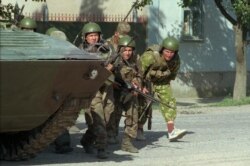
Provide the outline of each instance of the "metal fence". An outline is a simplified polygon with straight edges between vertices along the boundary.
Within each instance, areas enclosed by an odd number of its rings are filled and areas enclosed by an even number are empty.
[[[89,21],[98,22],[121,22],[126,16],[127,15],[117,14],[104,15],[90,14],[84,14],[78,15],[80,14],[61,13],[51,13],[45,16],[44,14],[40,13],[26,13],[24,14],[26,17],[30,17],[37,21],[53,21],[68,22],[66,21],[73,22],[85,22]],[[144,22],[145,20],[143,16],[135,17],[134,17],[131,15],[127,17],[126,22]]]

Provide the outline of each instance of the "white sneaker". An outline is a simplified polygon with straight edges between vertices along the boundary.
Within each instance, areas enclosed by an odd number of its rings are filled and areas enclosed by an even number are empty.
[[[170,133],[168,133],[168,138],[170,142],[172,142],[177,141],[177,140],[182,138],[187,132],[185,129],[176,129],[176,128]]]
[[[137,131],[137,135],[136,140],[141,141],[147,140],[146,139],[144,135],[144,133],[142,129],[138,129]]]

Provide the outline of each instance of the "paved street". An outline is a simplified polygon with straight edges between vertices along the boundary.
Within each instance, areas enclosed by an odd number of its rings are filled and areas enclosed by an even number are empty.
[[[153,126],[151,131],[146,130],[145,132],[147,139],[146,141],[142,142],[135,141],[135,145],[141,150],[138,154],[132,154],[121,151],[118,145],[109,146],[110,158],[105,160],[100,160],[95,157],[95,155],[88,155],[84,153],[82,148],[79,143],[81,135],[86,129],[83,116],[78,117],[77,127],[81,129],[80,132],[71,131],[74,151],[69,154],[62,155],[53,153],[53,146],[50,147],[36,157],[28,161],[14,162],[1,161],[1,165],[5,166],[18,165],[51,165],[49,166],[64,165],[73,166],[80,165],[89,166],[87,165],[96,166],[110,165],[129,166],[136,165],[140,166],[155,165],[163,166],[212,165],[220,165],[245,166],[250,165],[250,105],[231,107],[206,107],[206,102],[204,101],[205,104],[198,104],[192,100],[188,101],[181,100],[178,102],[179,114],[176,120],[177,127],[187,129],[188,133],[183,139],[178,142],[171,143],[166,139],[165,123],[158,110],[154,110]],[[122,127],[120,129],[122,132]]]

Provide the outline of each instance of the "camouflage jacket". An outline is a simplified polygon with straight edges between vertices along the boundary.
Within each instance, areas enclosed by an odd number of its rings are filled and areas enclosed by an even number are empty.
[[[160,55],[159,51],[160,47],[156,45],[153,45],[146,50],[140,58],[140,68],[144,79],[150,81],[154,84],[169,84],[171,80],[174,80],[180,67],[180,59],[178,54],[175,54],[175,55],[172,60],[168,61],[167,61]]]
[[[117,53],[118,49],[118,41],[115,40],[115,36],[113,34],[113,36],[107,39],[106,41],[111,45],[112,45],[113,51],[116,51]]]
[[[85,51],[89,53],[96,53],[100,58],[104,60],[108,60],[110,58],[114,51],[113,52],[112,45],[111,47],[108,43],[104,43],[104,41],[101,41],[97,44],[99,45],[92,45],[88,44],[85,42],[81,43],[78,48],[80,48],[80,49]]]
[[[139,75],[137,62],[135,62],[133,58],[128,59],[130,60],[125,61],[120,57],[119,57],[114,64],[114,68],[115,80],[120,83],[123,84],[126,82],[131,83],[133,82],[140,86],[141,86],[141,76]]]

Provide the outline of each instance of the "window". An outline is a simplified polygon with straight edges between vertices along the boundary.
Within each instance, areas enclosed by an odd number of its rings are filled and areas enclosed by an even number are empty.
[[[203,15],[202,4],[202,0],[195,0],[197,1],[192,1],[192,2],[189,6],[184,8],[183,17],[183,25],[182,38],[183,40],[202,41],[203,39],[204,34],[203,33]]]

